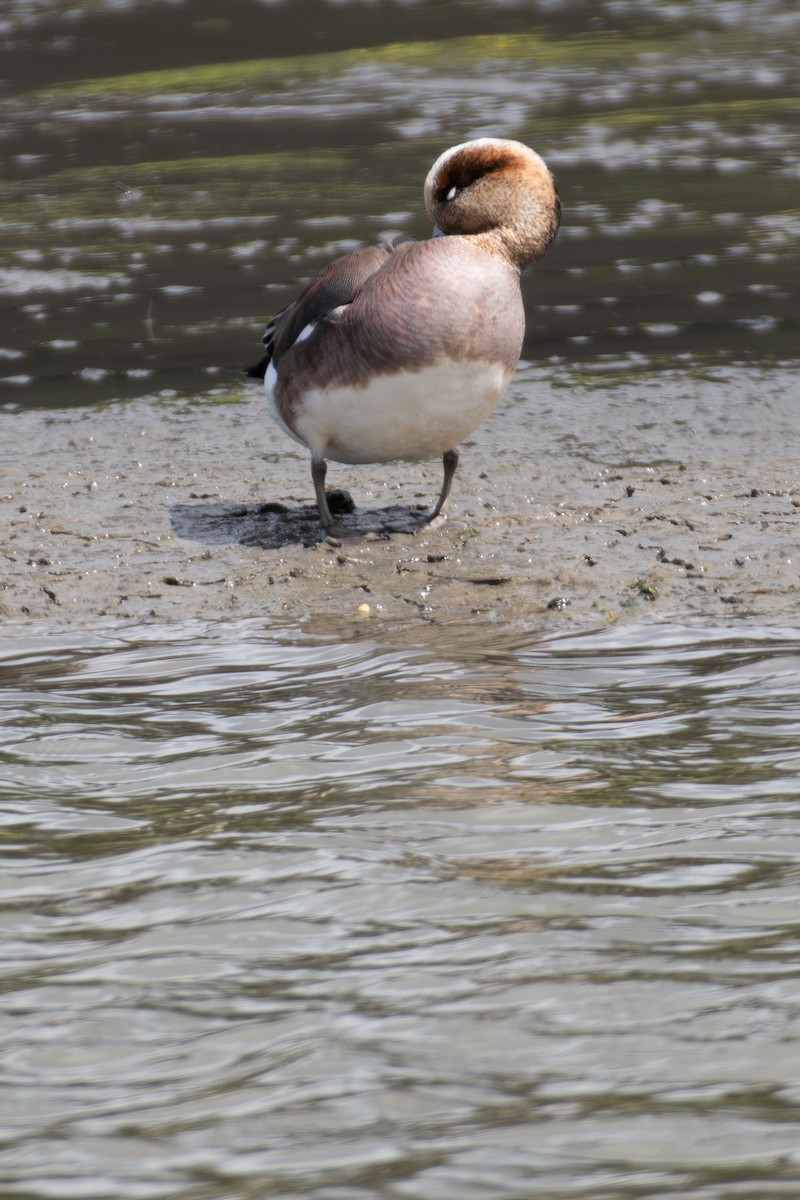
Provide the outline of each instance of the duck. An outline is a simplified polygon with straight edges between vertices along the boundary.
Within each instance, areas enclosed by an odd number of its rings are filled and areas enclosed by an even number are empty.
[[[424,522],[437,518],[446,504],[459,460],[458,445],[490,416],[509,385],[521,354],[525,325],[520,275],[554,243],[562,214],[556,180],[541,156],[521,141],[484,136],[447,148],[433,163],[424,182],[424,206],[434,231],[426,241],[399,234],[336,258],[309,281],[294,301],[272,318],[263,336],[264,355],[246,374],[263,380],[270,412],[283,431],[309,451],[312,481],[322,530],[330,536],[335,526],[325,491],[328,460],[347,465],[442,458],[443,481],[438,498]]]

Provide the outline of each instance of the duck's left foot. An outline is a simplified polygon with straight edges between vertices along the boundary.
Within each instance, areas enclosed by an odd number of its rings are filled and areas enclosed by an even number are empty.
[[[324,487],[327,470],[327,461],[320,456],[313,455],[311,461],[312,477],[317,505],[321,524],[326,535],[331,536],[334,530],[334,514],[340,516],[354,512],[356,506],[349,492],[343,489],[333,489],[327,494]]]
[[[321,524],[326,535],[331,534],[334,522],[327,500],[324,486],[327,469],[327,461],[319,455],[312,455],[311,464],[311,470],[317,505]]]
[[[441,513],[449,494],[453,478],[459,462],[459,457],[457,449],[452,449],[445,452],[442,457],[444,472],[443,484],[436,505],[426,518],[427,523],[433,522]]]

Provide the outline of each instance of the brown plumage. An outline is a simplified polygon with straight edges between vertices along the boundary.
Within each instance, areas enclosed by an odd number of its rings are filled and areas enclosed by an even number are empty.
[[[332,521],[323,489],[327,458],[356,463],[443,456],[445,473],[443,487],[431,518],[442,510],[458,460],[456,445],[492,411],[513,374],[522,344],[525,323],[518,274],[551,246],[558,228],[560,207],[554,179],[539,156],[521,143],[499,139],[479,139],[447,150],[432,167],[425,183],[425,207],[438,235],[424,243],[401,237],[342,256],[313,278],[295,301],[271,320],[264,337],[266,355],[248,374],[264,378],[273,414],[286,432],[311,450],[314,485],[322,524],[329,531]]]

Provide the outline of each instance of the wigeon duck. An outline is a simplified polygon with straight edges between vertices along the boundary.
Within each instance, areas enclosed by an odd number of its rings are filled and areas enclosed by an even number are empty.
[[[438,515],[446,502],[458,461],[457,445],[492,413],[513,375],[523,343],[524,313],[519,280],[520,271],[542,256],[555,239],[561,214],[555,180],[541,157],[519,141],[481,137],[447,149],[431,167],[424,185],[425,209],[435,228],[432,239],[420,242],[402,236],[349,253],[331,263],[308,283],[297,299],[271,320],[264,335],[265,357],[247,373],[264,379],[272,415],[286,432],[310,451],[312,477],[322,527],[330,533],[333,521],[325,493],[326,459],[351,464],[423,459],[441,454],[445,478],[436,504],[426,521]]]

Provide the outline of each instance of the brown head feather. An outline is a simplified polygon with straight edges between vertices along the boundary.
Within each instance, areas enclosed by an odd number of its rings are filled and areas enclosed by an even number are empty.
[[[432,167],[425,184],[425,203],[428,214],[441,232],[450,235],[475,237],[488,249],[501,254],[521,269],[541,256],[555,240],[560,218],[560,204],[555,180],[543,160],[533,151],[522,143],[505,139],[484,138],[461,144],[445,152]]]

